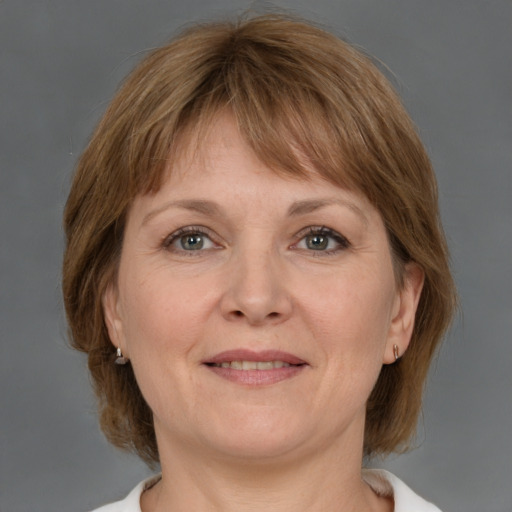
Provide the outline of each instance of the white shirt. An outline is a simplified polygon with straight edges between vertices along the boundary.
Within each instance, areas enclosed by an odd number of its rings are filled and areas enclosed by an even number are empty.
[[[393,497],[394,501],[394,512],[441,512],[437,507],[421,498],[416,494],[405,484],[398,478],[389,472],[384,470],[367,469],[362,472],[363,478],[378,496]],[[141,512],[140,503],[140,498],[145,489],[149,488],[156,483],[160,477],[156,476],[144,481],[140,483],[130,492],[126,498],[120,501],[106,505],[91,512]]]

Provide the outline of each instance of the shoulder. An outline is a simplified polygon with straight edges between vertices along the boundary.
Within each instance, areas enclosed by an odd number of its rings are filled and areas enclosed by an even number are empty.
[[[390,472],[383,470],[368,469],[363,471],[363,478],[377,494],[384,496],[389,496],[394,498],[395,505],[394,512],[442,512],[436,506],[420,497],[413,491],[402,481]]]
[[[123,499],[119,501],[105,505],[90,512],[141,512],[140,503],[140,498],[143,492],[155,484],[160,478],[159,474],[141,482]]]

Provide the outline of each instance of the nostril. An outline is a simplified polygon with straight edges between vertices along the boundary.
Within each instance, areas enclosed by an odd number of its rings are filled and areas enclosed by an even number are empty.
[[[239,318],[244,317],[247,315],[241,310],[233,310],[231,314],[235,317]],[[266,315],[266,318],[271,318],[269,319],[277,318],[281,315],[280,314],[279,312],[271,312]]]

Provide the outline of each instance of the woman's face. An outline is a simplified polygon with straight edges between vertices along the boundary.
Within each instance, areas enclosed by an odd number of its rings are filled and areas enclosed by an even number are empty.
[[[128,216],[117,282],[105,293],[104,304],[111,339],[131,360],[140,389],[153,412],[159,449],[188,449],[240,457],[266,457],[319,450],[334,443],[361,450],[366,402],[383,364],[394,362],[393,345],[397,344],[402,354],[408,344],[421,283],[421,272],[408,272],[404,289],[397,290],[386,232],[380,215],[363,196],[334,186],[313,173],[309,181],[280,177],[261,163],[241,138],[230,116],[219,117],[198,155],[176,161],[171,176],[156,194],[137,197]]]

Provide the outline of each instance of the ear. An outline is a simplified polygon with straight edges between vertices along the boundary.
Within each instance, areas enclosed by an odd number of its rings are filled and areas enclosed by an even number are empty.
[[[391,364],[395,362],[397,357],[401,357],[407,349],[411,339],[414,326],[416,312],[424,282],[424,270],[417,264],[412,262],[405,265],[403,286],[397,295],[393,309],[391,323],[387,341],[383,364]]]
[[[120,313],[119,315],[119,296],[117,288],[112,282],[108,286],[102,297],[102,304],[104,317],[111,342],[115,348],[120,348],[125,356],[129,357],[127,353],[126,346],[123,334],[123,326]]]

